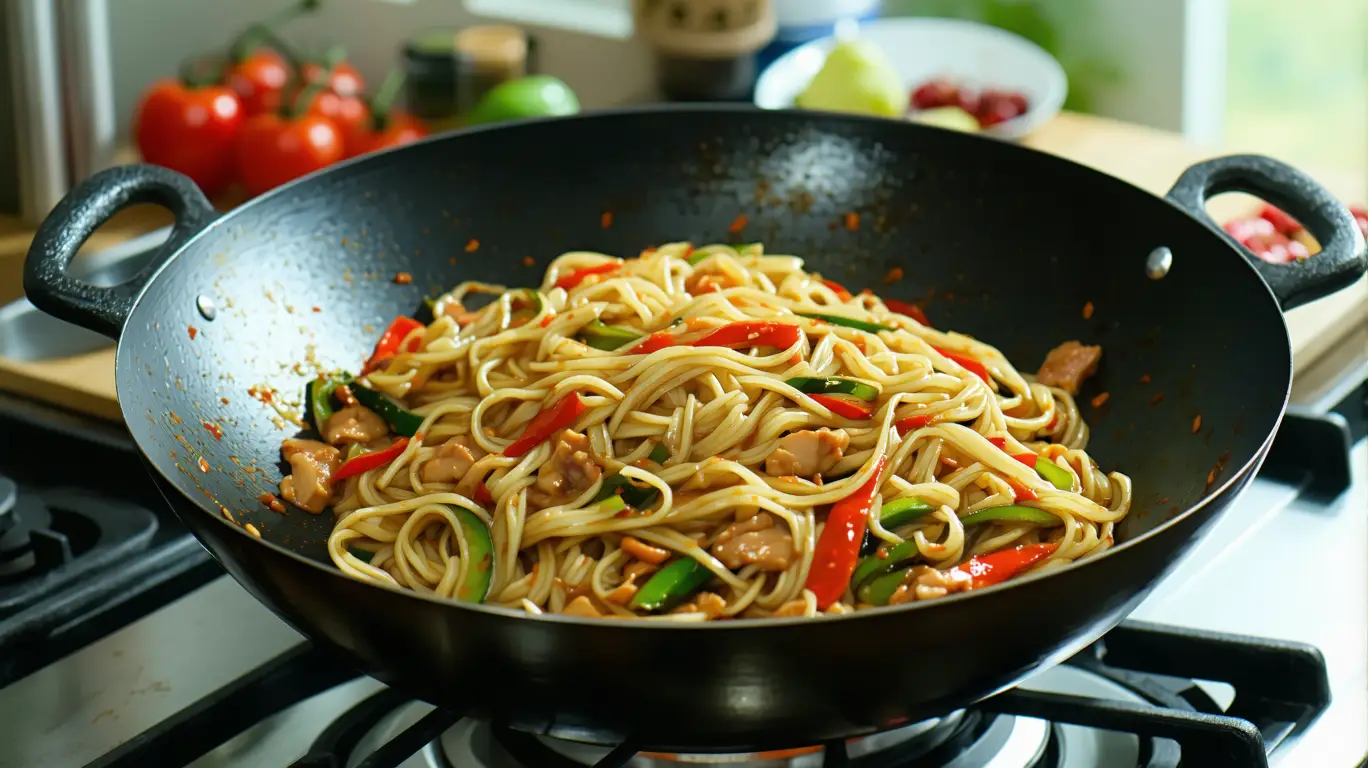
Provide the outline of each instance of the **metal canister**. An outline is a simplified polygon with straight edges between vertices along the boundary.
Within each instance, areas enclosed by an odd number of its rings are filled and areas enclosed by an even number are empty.
[[[535,41],[521,28],[505,25],[482,25],[458,29],[436,29],[421,33],[410,40],[404,48],[404,63],[407,76],[406,97],[408,111],[425,121],[434,132],[460,127],[463,118],[490,89],[506,81],[535,73]]]

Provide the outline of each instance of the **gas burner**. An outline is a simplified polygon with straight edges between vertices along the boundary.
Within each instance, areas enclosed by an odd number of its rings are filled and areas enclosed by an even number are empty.
[[[821,746],[732,754],[631,752],[629,747],[609,748],[526,734],[472,720],[460,721],[398,768],[528,768],[596,768],[603,765],[630,768],[672,768],[676,766],[731,766],[735,768],[821,768],[833,764],[833,753],[839,752],[847,765],[865,767],[935,766],[943,768],[1053,768],[1061,765],[1056,730],[1043,720],[961,711],[948,716],[825,747]],[[368,755],[367,748],[391,740],[391,730],[404,731],[420,721],[425,706],[412,704],[381,723],[357,746],[356,755]]]
[[[1158,768],[1253,768],[1267,765],[1267,753],[1314,720],[1330,701],[1324,661],[1314,648],[1300,644],[1127,622],[1065,664],[1043,672],[1024,685],[947,716],[856,739],[791,749],[738,753],[664,754],[633,744],[597,746],[515,731],[407,699],[395,690],[381,689],[343,711],[315,740],[295,768],[646,768],[698,765],[773,768],[1077,768],[1096,766]],[[318,651],[300,650],[293,661],[281,658],[259,676],[262,682],[279,679],[281,672],[304,664],[328,668]],[[102,765],[145,765],[157,752],[130,752]],[[335,708],[337,690],[317,695],[311,706]],[[1236,691],[1232,699],[1197,679],[1221,680]],[[189,721],[171,724],[162,737],[170,744],[178,731],[197,727]],[[201,720],[215,721],[218,711],[202,711]],[[225,700],[223,714],[239,703]]]
[[[58,589],[89,574],[93,570],[110,566],[146,548],[156,531],[158,522],[154,514],[140,507],[84,492],[17,488],[14,502],[8,514],[10,527],[0,538],[0,617],[15,613],[44,599]]]
[[[126,431],[0,394],[0,444],[12,449],[0,451],[0,686],[5,686],[207,581],[217,570],[199,544],[165,512],[154,511],[161,505]]]

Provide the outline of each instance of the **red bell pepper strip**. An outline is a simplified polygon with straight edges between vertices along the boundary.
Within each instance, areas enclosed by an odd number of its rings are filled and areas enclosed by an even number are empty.
[[[379,450],[360,454],[344,462],[332,476],[332,480],[341,480],[387,464],[403,453],[411,439],[407,437],[402,437],[395,440],[389,447]],[[421,439],[421,435],[415,435],[416,439]]]
[[[884,302],[886,307],[892,312],[912,318],[924,326],[931,327],[931,324],[921,308],[915,305],[893,299],[886,299]]]
[[[1027,452],[1018,454],[1008,454],[1021,463],[1033,469],[1035,468],[1039,456],[1032,452]],[[1002,437],[991,437],[987,439],[994,445],[1006,453],[1006,438]]]
[[[621,263],[615,261],[588,267],[577,269],[559,278],[554,286],[569,291],[591,276],[607,274],[615,271],[621,267]]]
[[[821,282],[828,288],[834,292],[840,297],[842,301],[849,301],[852,297],[850,291],[840,284],[834,281],[823,279]]]
[[[726,324],[691,344],[696,347],[718,346],[725,347],[761,347],[768,346],[782,348],[790,347],[800,339],[800,331],[797,325],[765,321],[747,321]]]
[[[400,316],[395,318],[384,332],[377,343],[372,354],[363,367],[363,373],[373,370],[384,361],[392,358],[400,352],[399,346],[405,337],[415,330],[423,328],[423,323],[405,316]],[[411,345],[410,351],[414,351],[415,347]]]
[[[933,347],[937,352],[948,359],[952,360],[971,373],[979,377],[986,383],[990,383],[990,376],[985,366],[975,359],[964,354],[941,348]]]
[[[838,415],[852,420],[869,419],[873,414],[872,410],[862,405],[837,396],[822,394],[812,394],[808,396]]]
[[[487,487],[484,483],[480,483],[475,489],[474,494],[475,501],[480,504],[488,506],[494,504],[495,500]]]
[[[813,562],[805,585],[817,598],[818,607],[823,610],[840,599],[848,586],[857,563],[873,501],[880,484],[885,458],[881,456],[876,460],[874,474],[867,482],[852,494],[833,505],[814,551]]]
[[[1034,501],[1039,499],[1038,495],[1032,490],[1009,477],[1004,478],[1013,491],[1015,500],[1020,501]]]
[[[504,457],[519,458],[553,435],[558,431],[571,425],[586,409],[586,405],[575,391],[563,397],[549,408],[544,408],[529,422],[522,435],[503,451]]]
[[[894,425],[898,432],[899,436],[904,436],[907,432],[922,428],[929,425],[934,421],[934,417],[930,415],[913,415],[897,420]]]
[[[662,331],[652,334],[629,350],[627,354],[649,354],[655,351],[677,345],[676,337],[668,332]]]
[[[975,589],[999,584],[1009,579],[1053,553],[1059,545],[1052,543],[1042,543],[1023,546],[972,558],[954,569],[969,574],[972,578],[971,589]]]

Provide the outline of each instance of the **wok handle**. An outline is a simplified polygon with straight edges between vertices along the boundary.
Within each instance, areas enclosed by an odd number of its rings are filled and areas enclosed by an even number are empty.
[[[187,242],[210,223],[218,214],[196,184],[186,176],[162,167],[142,164],[111,168],[92,175],[67,194],[39,226],[27,255],[24,272],[24,290],[31,303],[54,316],[117,340],[138,296],[153,274]],[[171,210],[176,220],[169,237],[145,267],[123,284],[101,288],[68,275],[68,268],[89,236],[119,211],[133,204],[154,203]]]
[[[1255,155],[1236,155],[1211,159],[1192,166],[1182,174],[1167,195],[1167,199],[1211,229],[1244,256],[1267,283],[1285,311],[1326,296],[1354,283],[1368,270],[1368,257],[1363,236],[1346,207],[1321,185],[1305,173],[1271,158]],[[1209,216],[1205,208],[1207,198],[1227,192],[1242,192],[1254,195],[1282,209],[1302,223],[1323,249],[1311,258],[1286,264],[1273,264],[1260,259],[1237,241]]]

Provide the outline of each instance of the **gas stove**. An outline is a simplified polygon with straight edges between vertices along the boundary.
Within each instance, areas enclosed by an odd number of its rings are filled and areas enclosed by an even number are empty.
[[[716,765],[815,768],[819,766],[993,768],[1356,766],[1368,753],[1368,451],[1368,366],[1358,364],[1291,410],[1263,471],[1182,564],[1125,623],[1077,656],[973,707],[863,738],[738,754],[661,754],[632,745],[587,745],[523,733],[419,702],[348,670],[308,643],[221,573],[155,498],[126,432],[0,395],[0,441],[33,449],[5,452],[0,471],[16,483],[7,512],[7,484],[0,480],[0,585],[0,766],[251,766],[447,768]],[[70,466],[96,467],[86,488],[56,490],[57,473]],[[28,588],[23,573],[40,573],[52,583]],[[29,596],[23,604],[5,602],[16,591]],[[71,456],[71,463],[54,467],[53,456]],[[1313,563],[1318,580],[1301,577]]]

